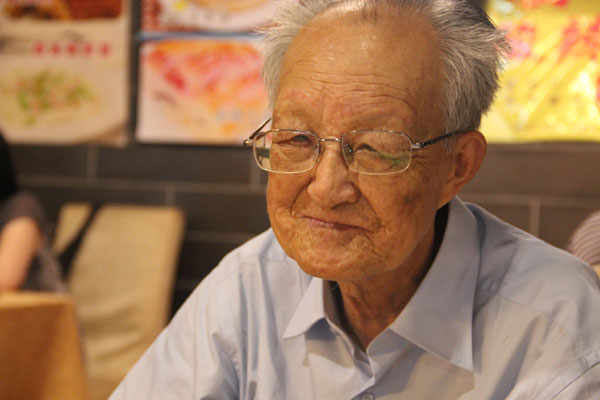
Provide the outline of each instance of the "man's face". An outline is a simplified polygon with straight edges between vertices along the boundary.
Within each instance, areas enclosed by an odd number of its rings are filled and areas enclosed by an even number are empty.
[[[442,191],[448,177],[449,159],[441,144],[414,153],[409,169],[399,174],[375,176],[359,174],[348,170],[338,144],[330,142],[324,144],[318,164],[311,171],[295,174],[270,174],[267,195],[269,216],[276,236],[284,249],[308,274],[330,280],[356,282],[380,278],[396,272],[408,275],[417,271],[427,262],[432,247],[434,218],[437,209],[451,199]],[[351,130],[368,129],[393,130],[406,133],[417,141],[442,134],[440,102],[440,64],[436,38],[426,20],[404,17],[393,11],[380,9],[377,22],[364,22],[349,13],[342,17],[330,12],[315,19],[299,34],[290,47],[284,61],[278,93],[274,107],[273,128],[311,131],[323,138],[333,138]]]

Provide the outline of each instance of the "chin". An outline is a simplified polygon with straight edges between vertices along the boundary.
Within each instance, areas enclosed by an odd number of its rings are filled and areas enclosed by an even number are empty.
[[[367,260],[365,256],[369,252],[355,252],[354,246],[322,241],[320,237],[313,237],[314,241],[310,240],[304,240],[299,243],[293,243],[289,252],[290,257],[294,258],[304,272],[310,275],[327,280],[338,281],[353,281],[369,273],[369,269],[378,264],[375,260]]]
[[[313,263],[307,263],[297,260],[300,267],[305,273],[314,277],[330,281],[352,281],[356,278],[352,267],[348,266],[338,265],[333,266],[322,263],[317,264]]]
[[[272,221],[273,230],[278,241],[288,256],[294,259],[305,273],[322,279],[340,281],[348,281],[355,280],[363,275],[368,275],[370,269],[382,264],[373,255],[372,243],[363,232],[357,229],[333,229],[313,226],[307,219],[286,218],[285,221],[279,220]]]

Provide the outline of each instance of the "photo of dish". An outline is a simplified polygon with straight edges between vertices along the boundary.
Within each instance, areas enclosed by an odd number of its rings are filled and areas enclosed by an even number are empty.
[[[183,39],[147,42],[142,46],[140,58],[140,88],[138,100],[137,140],[148,142],[164,142],[226,144],[240,145],[243,140],[267,115],[267,97],[260,75],[262,60],[253,42],[249,40]]]
[[[11,142],[26,143],[79,143],[90,140],[122,127],[126,119],[126,106],[124,96],[119,96],[119,88],[114,82],[124,81],[124,76],[120,77],[118,72],[108,73],[90,68],[80,68],[77,64],[68,66],[52,63],[27,66],[20,64],[3,63],[0,69],[0,125],[6,136]]]
[[[130,21],[128,8],[129,0],[14,0],[0,1],[0,101],[0,126],[10,143],[61,144],[76,144],[96,142],[118,145],[127,142],[128,100],[129,51]]]
[[[0,77],[0,102],[0,112],[2,119],[17,124],[28,127],[51,124],[54,119],[59,121],[71,115],[79,113],[92,113],[97,107],[98,99],[89,83],[77,76],[69,76],[65,71],[59,70],[43,69],[30,74],[25,74],[15,71],[12,75]]]
[[[249,31],[268,22],[275,8],[274,0],[143,0],[142,7],[142,29],[146,31],[205,31],[228,32],[242,32]]]

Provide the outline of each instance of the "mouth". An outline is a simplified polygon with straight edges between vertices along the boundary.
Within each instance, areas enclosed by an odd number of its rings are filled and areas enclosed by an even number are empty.
[[[360,229],[360,227],[337,222],[327,221],[322,219],[311,217],[305,217],[309,222],[312,227],[320,228],[324,228],[340,230],[347,230],[354,229],[352,230]]]

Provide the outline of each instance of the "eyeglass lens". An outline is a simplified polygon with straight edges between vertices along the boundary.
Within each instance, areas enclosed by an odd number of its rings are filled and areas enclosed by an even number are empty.
[[[351,169],[357,172],[369,174],[387,174],[401,172],[408,168],[410,163],[412,148],[411,141],[407,136],[398,133],[381,131],[359,131],[347,133],[343,136],[342,145],[346,161]]]
[[[411,156],[411,142],[408,137],[400,133],[381,131],[358,131],[344,134],[341,143],[344,159],[351,170],[366,174],[388,174],[401,172],[409,167]],[[310,170],[315,164],[319,157],[320,147],[319,137],[308,132],[280,130],[262,132],[255,138],[253,147],[256,160],[259,166],[267,171],[280,172],[300,172]]]
[[[318,157],[319,146],[318,137],[304,132],[288,131],[267,131],[259,134],[254,141],[254,149],[255,157],[260,167],[268,171],[281,172],[299,172],[308,170],[312,168],[315,161]]]

